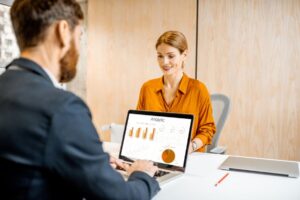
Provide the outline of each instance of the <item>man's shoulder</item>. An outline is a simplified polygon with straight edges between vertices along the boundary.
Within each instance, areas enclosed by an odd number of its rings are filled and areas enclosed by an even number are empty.
[[[54,110],[54,108],[59,109],[63,109],[70,106],[75,107],[78,109],[81,108],[87,109],[87,105],[85,103],[80,97],[75,94],[71,92],[56,88],[53,87],[45,90],[45,94],[48,94],[49,96],[50,97],[46,100],[50,107],[51,105]]]

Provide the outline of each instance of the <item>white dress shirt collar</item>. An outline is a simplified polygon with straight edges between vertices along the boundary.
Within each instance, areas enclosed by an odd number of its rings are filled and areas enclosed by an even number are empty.
[[[64,89],[64,88],[63,84],[60,84],[54,76],[48,69],[44,68],[42,68],[47,74],[55,87],[60,89]]]

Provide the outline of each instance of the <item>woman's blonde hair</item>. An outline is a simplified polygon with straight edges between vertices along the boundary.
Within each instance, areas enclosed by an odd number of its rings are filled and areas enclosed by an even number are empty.
[[[177,31],[168,31],[164,33],[163,33],[158,39],[155,46],[157,48],[161,44],[166,44],[178,49],[181,54],[186,50],[188,49],[188,46],[187,41],[185,37],[181,32]]]

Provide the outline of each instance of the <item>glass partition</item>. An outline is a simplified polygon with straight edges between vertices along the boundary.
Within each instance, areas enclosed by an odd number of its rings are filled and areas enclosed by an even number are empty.
[[[14,34],[12,29],[9,12],[10,8],[9,6],[0,3],[0,74],[4,72],[6,64],[8,64],[11,60],[19,55],[19,51]]]

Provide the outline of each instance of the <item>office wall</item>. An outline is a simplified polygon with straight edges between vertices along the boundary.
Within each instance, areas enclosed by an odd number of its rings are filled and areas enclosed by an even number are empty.
[[[220,140],[220,144],[228,147],[228,154],[295,160],[300,160],[300,77],[300,1],[294,0],[229,0],[225,1],[209,0],[199,0],[198,25],[198,60],[197,77],[206,84],[211,93],[220,92],[230,96],[232,103],[232,109]],[[162,1],[154,0],[88,0],[88,32],[86,85],[87,89],[87,103],[91,108],[95,124],[99,130],[100,125],[112,122],[123,123],[126,111],[131,108],[135,108],[140,86],[146,80],[159,76],[160,72],[156,62],[156,53],[154,47],[157,37],[165,30],[176,29],[185,33],[189,41],[191,54],[187,64],[187,72],[192,76],[195,72],[195,62],[196,0],[166,0]],[[108,140],[107,134],[102,134],[103,139]]]
[[[91,109],[93,116],[93,120],[99,132],[101,125],[113,122],[120,123],[124,123],[126,115],[128,109],[135,109],[140,88],[143,82],[149,79],[155,78],[161,75],[156,59],[155,43],[160,34],[168,30],[178,30],[183,32],[186,36],[189,42],[191,51],[186,66],[187,73],[194,77],[195,72],[196,24],[196,0],[162,0],[98,0],[88,0],[88,34],[87,73],[87,102]],[[101,134],[102,139],[107,140],[108,136],[104,133]]]
[[[207,84],[211,92],[221,92],[230,96],[232,103],[231,113],[222,134],[220,143],[228,147],[228,153],[240,155],[283,159],[300,160],[300,49],[300,0],[251,0],[247,1],[231,0],[226,1],[208,0],[199,0],[198,65],[198,78]]]

